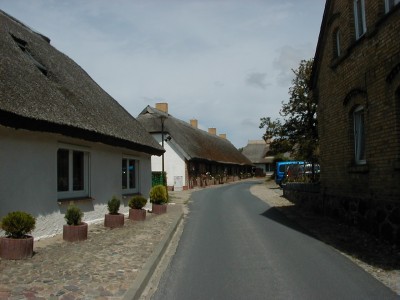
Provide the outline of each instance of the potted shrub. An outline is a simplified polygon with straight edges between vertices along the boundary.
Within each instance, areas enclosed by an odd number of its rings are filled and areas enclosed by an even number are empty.
[[[29,258],[33,255],[33,245],[34,241],[32,236],[28,235],[35,227],[36,220],[33,216],[25,212],[18,211],[8,213],[2,220],[1,223],[1,228],[5,231],[6,237],[0,237],[0,257],[3,259],[11,259],[13,260]]]
[[[123,227],[124,225],[124,215],[120,213],[119,212],[120,204],[120,200],[118,199],[114,196],[111,200],[108,201],[108,205],[109,214],[105,214],[104,225],[105,227],[114,228],[119,227]]]
[[[147,202],[147,199],[142,196],[138,195],[136,195],[131,198],[128,204],[130,208],[129,211],[129,219],[137,221],[144,221],[146,217],[146,210],[143,209]]]
[[[63,226],[63,240],[70,242],[81,241],[87,239],[88,231],[88,224],[82,221],[83,216],[83,212],[75,205],[71,204],[67,209],[65,217],[67,224]]]
[[[156,214],[159,214],[166,213],[167,209],[168,196],[167,191],[165,186],[161,185],[155,185],[150,191],[150,201],[152,204],[152,212]]]

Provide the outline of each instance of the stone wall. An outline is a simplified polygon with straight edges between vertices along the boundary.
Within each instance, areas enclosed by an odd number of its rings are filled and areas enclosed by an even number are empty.
[[[315,213],[328,216],[337,219],[350,225],[353,225],[382,239],[394,244],[400,245],[400,203],[397,201],[384,201],[370,197],[355,197],[331,195],[324,192],[319,184],[289,183],[284,187],[283,192],[284,197],[299,206]]]
[[[284,186],[283,191],[283,196],[290,201],[298,206],[318,213],[322,212],[322,208],[320,198],[320,184],[300,183],[289,183]]]

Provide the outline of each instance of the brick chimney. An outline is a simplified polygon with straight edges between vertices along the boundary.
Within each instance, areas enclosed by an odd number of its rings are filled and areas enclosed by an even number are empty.
[[[191,119],[190,121],[190,125],[195,128],[198,128],[198,120],[196,119]]]
[[[217,128],[208,128],[208,132],[209,134],[216,135],[217,130],[215,129]]]
[[[156,103],[156,107],[155,108],[163,112],[168,113],[168,103]]]
[[[219,134],[219,138],[220,137],[224,139],[228,138],[227,137],[227,135],[225,134]]]

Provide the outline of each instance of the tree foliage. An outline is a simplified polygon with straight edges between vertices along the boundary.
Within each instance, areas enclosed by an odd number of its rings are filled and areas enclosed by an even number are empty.
[[[290,152],[295,158],[314,162],[318,160],[318,143],[317,120],[317,105],[316,101],[312,96],[309,86],[309,82],[312,69],[313,59],[301,61],[298,69],[292,70],[295,76],[289,89],[289,99],[288,103],[282,102],[280,113],[284,120],[277,119],[273,120],[269,117],[260,118],[260,128],[265,128],[265,132],[263,136],[264,140],[270,143],[270,152],[274,155],[281,153]]]

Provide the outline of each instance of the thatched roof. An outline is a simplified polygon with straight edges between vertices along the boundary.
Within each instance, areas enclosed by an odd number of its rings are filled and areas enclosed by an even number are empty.
[[[252,165],[250,161],[236,149],[230,141],[219,136],[210,134],[174,117],[168,114],[149,106],[147,106],[140,114],[137,118],[150,133],[161,133],[161,118],[164,118],[164,132],[171,136],[171,140],[167,142],[173,144],[184,155],[187,160],[199,160],[226,164],[241,165]]]
[[[161,155],[164,151],[151,135],[115,100],[98,85],[91,78],[79,65],[49,44],[50,40],[42,35],[35,32],[17,20],[0,10],[0,124],[5,126],[37,131],[59,133],[69,136],[126,148],[151,154]]]
[[[252,163],[257,164],[261,164],[270,163],[274,160],[272,156],[268,156],[267,154],[269,150],[269,145],[266,144],[265,141],[261,140],[260,141],[256,140],[258,141],[249,141],[249,142],[243,149],[242,154],[248,158]]]

